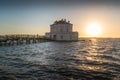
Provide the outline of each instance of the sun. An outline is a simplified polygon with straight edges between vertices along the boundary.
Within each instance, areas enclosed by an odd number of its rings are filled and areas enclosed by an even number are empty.
[[[100,35],[101,31],[101,26],[99,24],[95,23],[93,23],[89,24],[86,28],[86,32],[88,36],[93,37],[98,37]]]

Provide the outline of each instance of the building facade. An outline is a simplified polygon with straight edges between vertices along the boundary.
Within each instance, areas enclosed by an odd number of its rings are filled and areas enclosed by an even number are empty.
[[[72,31],[73,29],[73,24],[70,23],[70,21],[66,21],[65,19],[63,20],[64,19],[57,21],[56,21],[51,25],[50,26],[50,32],[48,33],[46,33],[46,38],[53,40],[60,41],[77,41],[78,39],[78,32],[74,32]]]

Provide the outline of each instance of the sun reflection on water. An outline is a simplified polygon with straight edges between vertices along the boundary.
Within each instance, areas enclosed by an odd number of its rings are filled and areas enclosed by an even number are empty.
[[[76,67],[79,69],[80,69],[88,71],[93,71],[102,72],[107,70],[105,69],[104,68],[99,66],[100,67],[96,66],[88,65],[83,64]]]
[[[92,39],[89,41],[92,41],[88,43],[88,47],[87,45],[86,48],[87,53],[84,53],[85,57],[84,55],[83,62],[87,62],[88,63],[83,63],[78,65],[77,68],[80,69],[90,71],[98,71],[99,72],[107,70],[106,69],[98,65],[94,65],[94,64],[98,64],[107,63],[107,61],[103,60],[100,58],[98,57],[103,54],[100,54],[98,50],[99,48],[99,41],[96,39]],[[78,54],[77,57],[77,59],[81,60],[81,54]]]

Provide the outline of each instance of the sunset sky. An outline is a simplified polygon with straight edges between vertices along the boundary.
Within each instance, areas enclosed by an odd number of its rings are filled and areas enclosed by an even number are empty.
[[[10,0],[7,0],[0,2],[0,35],[7,34],[38,34],[43,35],[46,33],[44,32],[49,32],[49,25],[53,23],[55,20],[59,20],[63,18],[68,20],[72,23],[74,27],[74,31],[78,31],[80,37],[90,37],[90,35],[86,33],[87,26],[90,26],[90,24],[95,23],[99,25],[101,29],[101,31],[99,35],[96,36],[99,37],[120,37],[120,1],[118,0],[42,0],[44,1],[38,0]]]

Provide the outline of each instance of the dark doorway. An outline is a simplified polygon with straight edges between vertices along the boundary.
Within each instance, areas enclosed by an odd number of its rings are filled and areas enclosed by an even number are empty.
[[[53,35],[53,39],[56,40],[56,35]]]

